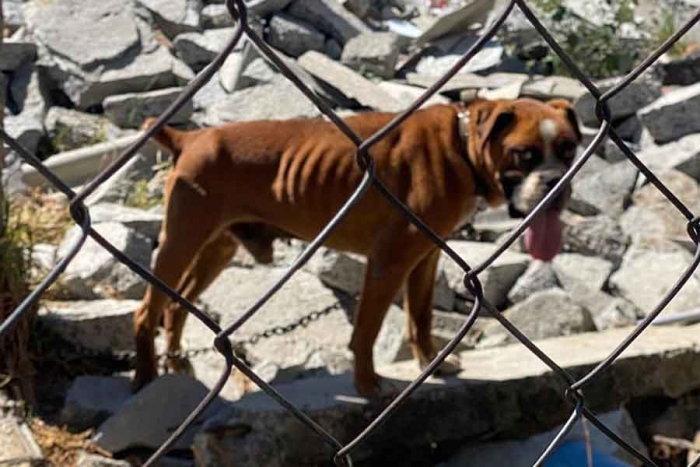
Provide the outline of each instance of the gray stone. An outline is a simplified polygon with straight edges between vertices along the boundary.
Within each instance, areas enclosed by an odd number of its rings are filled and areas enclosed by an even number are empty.
[[[66,269],[59,282],[67,293],[78,299],[94,299],[98,297],[119,298],[141,298],[147,284],[125,265],[121,263],[92,239],[88,238],[76,256]],[[144,267],[149,268],[151,253],[151,241],[133,230],[114,222],[98,224],[92,227],[116,248]],[[62,258],[68,253],[69,249],[81,236],[81,230],[78,225],[68,231],[59,248],[58,257]]]
[[[251,83],[246,81],[240,77],[251,62],[256,59],[259,55],[247,40],[241,51],[231,53],[224,62],[219,72],[219,78],[221,86],[228,92],[233,92],[244,88]]]
[[[218,53],[222,51],[233,36],[234,32],[234,28],[230,27],[226,28],[206,30],[202,33],[196,32],[183,33],[178,35],[173,42],[178,57],[195,71],[199,71],[212,61]]]
[[[58,302],[47,302],[40,312],[40,319],[49,328],[63,339],[85,349],[101,352],[134,350],[133,323],[133,315],[141,302],[134,300],[90,300],[88,301]]]
[[[468,76],[473,73],[493,71],[503,60],[504,49],[499,44],[492,42],[480,50],[459,72],[458,76]],[[459,53],[451,53],[449,54],[427,55],[420,59],[416,67],[416,72],[423,75],[430,76],[433,83],[437,76],[441,76],[445,74],[460,61],[463,55]],[[455,82],[459,83],[459,77]],[[490,87],[494,87],[493,83]]]
[[[637,143],[640,141],[643,129],[642,122],[636,114],[615,122],[614,127],[618,134],[623,140]]]
[[[559,282],[551,263],[534,260],[528,267],[521,277],[519,277],[508,294],[509,302],[516,303],[523,301],[533,294],[537,292],[560,286]]]
[[[284,9],[290,4],[292,0],[250,0],[247,4],[248,11],[257,17],[264,18]]]
[[[206,120],[208,125],[213,126],[226,122],[232,121],[266,119],[281,120],[293,118],[314,117],[320,115],[320,111],[289,81],[282,77],[274,79],[271,83],[240,90],[232,93],[230,97],[215,104],[207,111]]]
[[[325,36],[314,28],[309,24],[301,20],[280,13],[273,16],[269,22],[269,30],[267,38],[270,45],[292,57],[298,57],[310,50],[323,51],[325,43]]]
[[[485,298],[492,304],[497,307],[504,305],[509,292],[517,280],[527,268],[531,260],[527,255],[507,251],[496,259],[492,265],[479,275],[479,279],[482,285]],[[464,260],[473,268],[477,267],[495,251],[497,245],[488,243],[463,241],[449,241],[448,245]],[[447,256],[443,255],[439,268],[444,272],[449,284],[459,298],[470,299],[471,295],[463,285],[464,271]]]
[[[510,467],[529,467],[535,464],[539,456],[544,453],[547,447],[560,432],[563,426],[559,426],[552,430],[524,440],[502,441],[473,444],[465,448],[445,462],[438,465],[438,467],[458,467],[469,465],[489,466],[506,465]],[[630,454],[623,448],[600,431],[594,428],[589,428],[587,434],[582,422],[577,422],[569,433],[563,439],[562,443],[571,442],[589,442],[596,453],[607,454],[623,461],[625,465],[639,465],[638,459]],[[641,440],[634,422],[629,413],[623,409],[616,411],[597,415],[598,419],[609,429],[624,440],[638,451],[648,456],[647,447]]]
[[[661,144],[676,140],[687,135],[700,132],[700,122],[692,116],[700,112],[700,83],[677,89],[669,92],[638,112],[643,124],[649,131],[657,143]]]
[[[692,261],[692,254],[680,247],[667,243],[647,243],[633,244],[628,251],[620,268],[610,277],[610,284],[619,294],[633,303],[645,313],[649,313],[659,304]],[[663,313],[683,312],[700,306],[700,279],[694,274],[665,309]]]
[[[549,289],[535,292],[523,301],[511,307],[502,313],[519,331],[531,340],[536,341],[553,337],[563,336],[596,330],[592,317],[589,311],[574,302],[566,292],[560,289]],[[499,322],[493,321],[484,328],[484,338],[477,343],[479,347],[488,347],[517,342],[516,338],[511,335]]]
[[[199,382],[185,375],[168,374],[162,376],[147,386],[124,404],[117,413],[105,421],[98,429],[95,435],[95,444],[110,452],[118,452],[137,447],[142,448],[157,449],[185,419],[204,398],[209,390]],[[216,397],[199,420],[198,418],[175,444],[173,449],[188,449],[193,441],[194,436],[206,419],[224,408],[224,401]]]
[[[393,78],[400,50],[399,36],[390,32],[374,32],[376,33],[361,34],[349,40],[343,49],[341,60],[343,64],[363,74],[369,74],[388,79]]]
[[[382,81],[378,83],[378,87],[399,102],[402,107],[408,107],[414,102],[423,94],[425,90],[421,88],[392,81]],[[452,101],[438,94],[432,96],[424,103],[422,107],[425,107],[437,104],[446,104]]]
[[[572,196],[568,208],[575,213],[588,216],[600,214],[605,214],[613,218],[619,216],[625,209],[625,202],[636,184],[637,169],[630,164],[611,164],[593,155],[581,171],[574,179],[572,183]]]
[[[330,38],[325,41],[324,46],[323,53],[334,60],[340,60],[342,55],[343,47],[334,39]]]
[[[686,86],[698,83],[700,80],[700,55],[696,52],[692,52],[686,56],[670,60],[664,63],[658,63],[663,73],[663,85],[677,85]]]
[[[393,415],[382,429],[374,432],[365,448],[353,451],[353,463],[385,459],[384,465],[408,465],[415,460],[415,448],[427,439],[439,445],[455,438],[457,432],[461,439],[476,439],[484,433],[524,432],[537,433],[565,422],[571,414],[571,405],[558,403],[563,397],[561,380],[540,360],[520,343],[499,348],[469,351],[460,353],[462,374],[446,379],[430,378]],[[206,425],[194,442],[195,456],[201,466],[317,465],[332,459],[335,449],[318,442],[318,436],[311,430],[301,429],[297,420],[264,393],[247,395]],[[667,395],[674,398],[700,385],[700,325],[686,327],[652,327],[617,359],[616,363],[602,373],[586,393],[586,404],[602,411],[619,409],[620,404],[636,397]],[[370,404],[355,394],[351,373],[293,382],[276,388],[291,402],[339,439],[353,439],[386,405]],[[631,329],[616,329],[603,332],[549,339],[538,343],[539,347],[565,370],[582,375],[600,363],[629,333]],[[420,373],[413,362],[403,362],[378,369],[378,373],[388,378],[399,388],[403,388]],[[533,405],[533,400],[544,401]]]
[[[591,217],[582,217],[566,212],[561,216],[564,225],[563,240],[563,251],[590,256],[599,256],[611,262],[614,266],[619,265],[631,239],[623,231],[619,223],[610,217],[603,215]]]
[[[41,243],[33,245],[32,250],[32,258],[33,266],[39,274],[45,274],[56,265],[57,246],[53,245]]]
[[[219,73],[217,72],[195,95],[192,100],[194,111],[205,110],[217,102],[227,98],[229,94],[222,86],[220,80]]]
[[[5,28],[7,28],[11,31],[15,31],[25,25],[23,6],[23,0],[5,0],[3,3],[3,19]]]
[[[18,140],[21,145],[32,153],[36,153],[39,142],[45,133],[43,122],[47,109],[47,89],[37,70],[32,66],[25,66],[13,76],[10,86],[10,95],[15,113],[8,114],[9,105],[5,110],[5,116],[4,125],[5,129],[10,136]]]
[[[82,453],[78,458],[76,462],[76,467],[130,467],[130,463],[126,461],[112,459],[105,457],[93,454]]]
[[[229,12],[225,4],[210,4],[203,7],[201,14],[201,18],[202,26],[205,30],[217,28],[226,28],[236,25]]]
[[[636,153],[637,157],[655,173],[665,172],[669,169],[675,169],[688,175],[696,180],[700,180],[700,134],[691,134],[673,142],[659,146],[655,145],[651,145]]]
[[[578,254],[567,253],[563,253],[556,256],[552,263],[554,271],[562,284],[566,284],[566,279],[561,278],[566,277],[586,284],[593,290],[602,290],[613,270],[613,264],[609,261],[605,259],[592,256],[586,256]]]
[[[170,88],[140,93],[132,93],[110,96],[103,101],[105,115],[113,122],[122,128],[139,128],[147,117],[160,115],[173,103],[182,92],[182,88]],[[169,121],[173,124],[184,123],[188,121],[193,111],[193,104],[190,98]]]
[[[145,8],[151,13],[155,22],[165,35],[172,38],[183,32],[195,31],[200,29],[200,13],[202,9],[202,0],[137,0],[137,5]]]
[[[90,215],[92,222],[96,224],[106,222],[116,222],[154,241],[158,238],[163,220],[163,214],[149,211],[142,209],[130,207],[115,203],[100,203],[90,206]]]
[[[36,59],[37,53],[37,48],[36,44],[29,42],[18,42],[5,40],[0,51],[0,70],[4,72],[12,72],[17,70],[24,65],[32,62]]]
[[[632,326],[636,324],[638,319],[643,317],[642,314],[635,305],[621,297],[614,297],[604,292],[590,288],[587,284],[569,276],[561,275],[560,281],[567,292],[569,293],[572,300],[589,311],[595,324],[596,329],[600,331],[607,329],[618,327]]]
[[[614,120],[619,119],[633,115],[639,110],[651,103],[661,96],[660,83],[648,77],[643,77],[632,82],[614,97],[608,101],[609,106]],[[599,127],[595,112],[595,100],[591,94],[586,91],[575,101],[574,106],[578,116],[586,126]],[[595,82],[597,86],[603,93],[615,86],[622,78],[611,78]]]
[[[354,99],[362,105],[381,111],[401,111],[401,104],[391,97],[387,95],[373,83],[354,71],[338,63],[318,52],[310,51],[301,56],[298,61],[301,66],[314,76],[334,87],[350,99]]]
[[[96,427],[119,410],[124,403],[132,396],[131,383],[130,378],[125,377],[84,375],[76,378],[68,390],[60,416],[61,422],[67,424],[74,430],[85,430]]]
[[[254,58],[245,68],[241,74],[238,88],[241,89],[268,83],[272,83],[276,81],[281,81],[282,77],[275,67],[263,58]]]
[[[369,13],[373,5],[371,0],[341,0],[341,2],[345,8],[360,18],[365,18]]]
[[[43,464],[43,457],[42,452],[35,440],[30,428],[25,424],[18,421],[11,417],[0,417],[0,465],[7,465],[11,466],[18,465],[21,467],[28,467]]]
[[[354,15],[343,7],[340,3],[333,0],[306,0],[292,2],[288,10],[290,15],[311,24],[321,31],[331,36],[341,44],[345,45],[348,40],[360,34],[370,32],[370,28]]]
[[[61,107],[51,107],[46,115],[44,123],[47,134],[55,151],[61,152],[97,144],[121,136],[122,131],[108,119],[101,116],[78,111]]]
[[[328,366],[328,362],[339,357],[348,361],[352,358],[347,347],[352,331],[352,316],[354,306],[343,306],[340,310],[334,311],[305,327],[298,328],[294,333],[263,340],[247,349],[247,358],[255,364],[270,363],[284,369],[294,368],[303,369]],[[339,302],[334,293],[312,274],[303,270],[296,273],[280,291],[231,337],[235,341],[244,341],[253,335],[275,326],[282,326],[296,321],[314,311],[320,311]],[[230,268],[225,270],[201,297],[203,303],[222,316],[222,322],[226,324],[233,322],[270,287],[285,272],[284,268]],[[375,346],[374,358],[377,363],[389,363],[395,360],[404,340],[405,318],[399,307],[391,307],[385,319]],[[211,331],[205,334],[211,343]]]
[[[480,241],[495,242],[504,235],[510,232],[520,224],[522,219],[513,218],[509,215],[507,206],[503,206],[495,209],[491,208],[477,211],[469,222],[476,232]]]

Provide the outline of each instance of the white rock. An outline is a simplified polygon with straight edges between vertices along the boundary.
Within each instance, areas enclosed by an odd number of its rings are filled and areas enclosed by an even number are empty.
[[[139,128],[147,117],[159,116],[173,103],[182,92],[182,88],[169,88],[160,90],[137,93],[131,93],[109,96],[103,102],[105,114],[109,119],[119,126],[125,128]],[[193,112],[193,104],[190,98],[169,120],[170,124],[186,123]]]
[[[601,290],[606,283],[613,269],[613,264],[607,260],[593,256],[586,256],[578,254],[568,253],[563,253],[556,256],[553,261],[553,268],[559,280],[566,287],[567,280],[574,280],[586,284],[593,290]]]
[[[181,33],[200,29],[200,14],[203,6],[201,0],[137,0],[137,5],[145,8],[150,11],[157,25],[168,37],[173,38]]]

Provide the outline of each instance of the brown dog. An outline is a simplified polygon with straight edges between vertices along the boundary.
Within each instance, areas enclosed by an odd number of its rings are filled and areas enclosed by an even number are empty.
[[[154,138],[174,154],[174,168],[166,183],[166,214],[154,274],[192,301],[226,268],[239,245],[243,245],[262,263],[272,260],[272,239],[283,234],[309,240],[318,234],[358,186],[363,175],[355,161],[355,146],[331,123],[318,119],[244,122],[184,133],[165,126]],[[378,178],[440,236],[445,238],[474,210],[480,195],[493,207],[508,201],[513,215],[526,215],[563,175],[573,159],[581,137],[574,114],[567,102],[559,100],[547,103],[526,99],[511,101],[479,101],[464,109],[444,104],[417,111],[370,150]],[[327,246],[368,256],[368,266],[350,345],[355,357],[355,384],[360,395],[375,396],[379,381],[373,367],[372,348],[388,307],[404,284],[411,348],[421,366],[425,366],[437,355],[430,336],[434,282],[440,251],[375,189],[371,188],[327,240]],[[137,361],[134,389],[139,389],[157,376],[153,336],[164,312],[168,351],[178,351],[187,312],[175,306],[166,309],[166,296],[150,285],[135,318]],[[532,256],[547,260],[554,256],[562,243],[559,213],[568,196],[566,192],[544,213],[537,218],[525,237]],[[362,139],[371,136],[395,116],[387,113],[364,113],[345,120]],[[180,361],[170,360],[167,365],[174,371],[184,370]],[[447,361],[441,370],[456,371],[455,361]]]

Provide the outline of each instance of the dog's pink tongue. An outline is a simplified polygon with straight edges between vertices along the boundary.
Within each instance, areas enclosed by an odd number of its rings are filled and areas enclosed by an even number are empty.
[[[536,216],[526,231],[524,237],[525,247],[533,258],[544,261],[550,261],[558,254],[561,248],[562,240],[562,224],[560,220],[560,211],[557,209],[548,209]]]

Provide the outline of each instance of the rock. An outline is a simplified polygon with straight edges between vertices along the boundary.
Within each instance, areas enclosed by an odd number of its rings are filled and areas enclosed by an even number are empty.
[[[134,300],[90,300],[88,301],[58,302],[49,302],[41,309],[40,318],[45,325],[63,339],[80,347],[98,352],[134,350],[133,323],[133,314],[141,302]]]
[[[508,465],[512,467],[528,467],[535,464],[539,457],[560,432],[563,426],[559,426],[549,431],[536,435],[525,440],[501,441],[474,444],[462,449],[444,463],[439,464],[439,467],[455,467],[467,465],[480,465],[487,466]],[[582,422],[577,422],[559,445],[559,449],[573,442],[584,442],[588,439],[596,455],[605,454],[613,456],[621,461],[620,465],[637,465],[640,461],[597,429],[589,429],[589,434],[584,431]],[[633,419],[627,411],[622,410],[601,414],[596,414],[600,421],[607,427],[644,455],[648,456],[647,448],[640,438]],[[555,462],[553,456],[548,462]],[[593,457],[595,462],[600,457]]]
[[[23,9],[23,0],[5,0],[3,3],[3,17],[4,27],[13,32],[21,28],[25,23]]]
[[[167,37],[174,38],[179,34],[185,32],[195,31],[200,29],[200,13],[202,9],[202,0],[137,0],[137,5],[143,7],[151,13],[155,22]]]
[[[68,266],[61,278],[60,283],[70,295],[78,299],[94,299],[98,297],[115,297],[140,299],[146,288],[146,283],[125,265],[118,261],[91,238],[88,238],[78,254]],[[151,241],[135,231],[115,222],[107,222],[97,225],[93,224],[93,228],[119,250],[144,267],[149,268],[151,253]],[[81,235],[80,226],[74,226],[67,233],[59,248],[58,257],[62,258]]]
[[[371,0],[342,0],[341,2],[345,8],[354,14],[359,18],[365,18],[369,13],[373,5]]]
[[[363,74],[369,74],[388,79],[393,78],[400,50],[399,36],[390,32],[377,32],[359,35],[349,40],[343,50],[341,59],[343,64]]]
[[[24,67],[13,75],[9,91],[9,98],[5,112],[4,126],[8,134],[17,140],[21,145],[32,153],[36,153],[39,143],[45,132],[43,123],[47,108],[48,92],[46,84],[34,66],[30,65]],[[8,109],[12,112],[8,115]]]
[[[121,136],[122,131],[106,118],[99,116],[61,107],[54,106],[49,109],[44,122],[47,134],[51,140],[52,146],[56,151],[61,152],[97,144]]]
[[[700,55],[697,51],[691,53],[684,57],[675,59],[658,64],[663,72],[663,85],[677,85],[686,86],[694,84],[700,81]]]
[[[539,261],[533,261],[522,275],[517,280],[508,294],[509,302],[516,303],[523,301],[533,294],[537,292],[560,286],[559,282],[551,263]]]
[[[593,216],[602,213],[614,218],[622,214],[625,208],[625,202],[630,195],[636,183],[637,170],[632,164],[610,164],[594,155],[586,164],[579,174],[574,179],[572,183],[572,196],[568,206],[571,211],[582,215]]]
[[[688,175],[696,180],[700,180],[700,134],[691,134],[673,142],[659,146],[655,145],[651,145],[636,153],[637,157],[655,173],[659,173],[664,172],[670,169],[675,169]]]
[[[172,433],[207,395],[208,389],[199,382],[186,375],[167,374],[158,378],[122,405],[119,411],[103,423],[98,429],[95,436],[95,443],[101,448],[114,453],[137,447],[142,448],[157,449]],[[216,397],[213,402],[199,419],[192,425],[174,445],[174,449],[188,449],[196,433],[207,418],[220,411],[225,407],[224,401]]]
[[[33,245],[32,250],[32,258],[33,266],[39,274],[48,272],[56,265],[57,246],[43,243]]]
[[[215,58],[218,53],[222,51],[233,36],[234,32],[234,27],[206,30],[202,33],[196,32],[183,33],[178,35],[173,42],[178,57],[195,71],[201,70]]]
[[[245,83],[241,76],[251,62],[259,56],[247,40],[241,51],[231,53],[227,58],[219,71],[219,78],[221,86],[228,92],[233,92],[244,88],[251,83]]]
[[[522,219],[513,218],[509,215],[507,206],[482,210],[476,212],[470,222],[469,222],[477,234],[480,241],[495,242],[500,238],[515,229],[521,223]]]
[[[564,225],[563,246],[562,251],[581,254],[587,256],[599,256],[611,262],[616,266],[620,263],[630,241],[629,236],[625,235],[619,223],[608,216],[602,215],[591,217],[583,217],[572,214],[565,211],[562,216],[562,221]]]
[[[560,289],[550,289],[535,292],[526,299],[503,312],[503,316],[507,318],[518,330],[531,340],[536,341],[548,338],[568,335],[596,330],[590,312],[573,301],[566,292]],[[484,328],[484,337],[477,345],[484,348],[518,341],[500,323],[493,321]]]
[[[182,93],[182,88],[169,88],[160,90],[140,93],[132,93],[110,96],[103,101],[103,105],[106,116],[120,127],[139,128],[147,117],[158,116],[164,112],[176,99]],[[184,106],[168,121],[172,124],[184,123],[188,121],[193,111],[192,101],[188,100]]]
[[[530,260],[527,255],[507,251],[495,260],[493,264],[478,276],[484,290],[484,296],[492,305],[499,307],[504,305],[509,292],[517,280],[528,267]],[[487,243],[463,241],[449,241],[448,245],[473,268],[479,266],[496,249],[496,245]],[[456,295],[464,299],[470,299],[471,295],[463,285],[463,279],[464,273],[461,268],[448,257],[444,253],[439,270],[443,271],[451,288],[455,291]]]
[[[399,102],[402,107],[408,107],[422,95],[425,90],[414,86],[405,85],[398,82],[390,81],[382,81],[377,84],[379,88]],[[437,104],[446,104],[450,102],[448,99],[438,94],[428,99],[421,108]]]
[[[347,10],[338,2],[331,0],[306,0],[304,1],[294,1],[288,9],[288,13],[292,16],[313,25],[322,32],[326,33],[338,41],[341,45],[345,45],[349,39],[363,33],[367,33],[371,31],[362,21]]]
[[[298,61],[301,66],[314,76],[334,87],[350,99],[354,99],[362,105],[376,110],[392,112],[401,110],[401,104],[383,92],[373,83],[354,71],[332,60],[321,53],[310,51],[300,57]]]
[[[194,111],[201,111],[205,110],[217,102],[226,98],[230,95],[221,85],[218,71],[195,95],[192,100]]]
[[[459,72],[458,76],[469,75],[473,73],[486,73],[495,69],[503,60],[504,49],[497,41],[492,41],[479,51]],[[441,76],[448,72],[462,57],[466,49],[447,54],[427,55],[420,59],[415,68],[417,73],[431,77],[431,81],[434,82],[438,76]],[[493,83],[489,88],[496,86]]]
[[[90,205],[90,214],[92,223],[115,222],[135,231],[135,232],[148,238],[155,242],[158,238],[163,220],[163,214],[136,208],[130,207],[115,203],[105,203]]]
[[[673,285],[681,276],[692,260],[692,255],[687,251],[670,243],[660,246],[656,244],[649,246],[642,244],[633,244],[625,256],[620,269],[611,276],[610,283],[619,294],[633,303],[646,314],[652,311],[671,289]],[[664,310],[664,313],[684,312],[700,306],[700,281],[697,275],[691,275],[688,281]]]
[[[659,435],[671,438],[682,439],[692,439],[696,432],[696,426],[695,421],[700,414],[695,406],[689,406],[682,403],[677,405],[672,405],[666,409],[660,414],[652,419],[642,430],[652,436]]]
[[[30,428],[25,424],[19,422],[13,418],[9,417],[0,417],[0,464],[9,466],[18,465],[21,467],[27,467],[35,465],[40,465],[44,460],[41,449],[36,442]]]
[[[279,50],[292,57],[298,57],[310,50],[323,51],[325,43],[325,36],[314,28],[310,24],[284,14],[276,14],[271,19],[269,23],[269,31],[267,37],[269,44]]]
[[[334,60],[339,60],[341,59],[343,47],[334,39],[331,38],[326,40],[324,44],[324,48],[323,53]]]
[[[93,454],[82,453],[78,458],[76,462],[76,467],[130,467],[130,463],[126,461],[112,459],[105,457]]]
[[[85,375],[76,377],[68,390],[60,416],[61,422],[68,425],[74,430],[85,430],[96,427],[118,411],[121,407],[132,395],[130,378],[119,376],[99,376]]]
[[[13,72],[19,69],[26,64],[33,62],[36,58],[37,54],[37,45],[31,42],[17,42],[9,40],[5,40],[0,51],[0,70],[4,72]]]
[[[592,317],[594,323],[597,330],[601,331],[612,328],[630,326],[634,326],[642,315],[636,306],[627,300],[620,297],[614,297],[604,292],[590,288],[587,284],[569,276],[561,275],[560,280],[573,301],[588,310]]]
[[[276,81],[281,81],[282,77],[275,67],[262,58],[254,58],[241,73],[239,84],[239,89],[255,86],[268,83],[272,83]]]
[[[217,28],[226,28],[234,26],[235,24],[229,13],[228,8],[223,4],[211,4],[204,6],[201,12],[201,17],[202,27],[206,30]]]
[[[248,11],[254,15],[263,18],[267,17],[284,9],[290,4],[292,0],[252,0],[247,3]]]
[[[231,121],[265,119],[281,120],[293,118],[314,117],[320,115],[320,111],[290,82],[283,77],[273,79],[271,83],[240,90],[233,93],[228,98],[213,105],[208,111],[206,117],[207,124],[212,126]]]
[[[639,110],[639,116],[642,122],[652,135],[656,143],[661,144],[676,140],[687,135],[700,132],[700,122],[687,116],[700,112],[700,83],[670,91],[649,105]]]
[[[367,438],[365,448],[353,452],[353,463],[375,462],[381,465],[408,465],[416,460],[416,451],[433,452],[430,447],[457,439],[476,439],[484,433],[514,434],[541,432],[564,422],[571,414],[571,405],[565,402],[561,381],[548,367],[520,343],[499,348],[467,351],[460,354],[462,373],[449,379],[429,378],[381,428]],[[243,467],[265,465],[319,465],[331,459],[336,450],[320,442],[313,431],[301,426],[296,419],[265,394],[254,393],[247,395],[205,425],[195,441],[195,455],[201,467],[232,465]],[[604,410],[615,409],[628,400],[647,395],[676,397],[697,387],[700,382],[700,325],[686,327],[652,327],[620,356],[615,364],[600,374],[586,393],[586,405]],[[297,381],[276,388],[296,406],[304,408],[305,413],[340,440],[353,439],[386,405],[369,403],[355,394],[351,373]],[[629,328],[550,339],[538,343],[539,347],[565,370],[577,374],[584,374],[600,363],[630,333]],[[402,362],[376,369],[401,389],[419,374],[414,362]],[[532,404],[539,396],[543,403]]]
[[[273,364],[280,368],[301,370],[329,366],[328,362],[338,358],[351,361],[348,345],[352,331],[352,315],[355,306],[341,301],[342,308],[286,335],[261,340],[247,349],[247,358],[255,364]],[[231,337],[235,341],[245,341],[255,334],[276,326],[283,326],[297,321],[303,316],[315,311],[320,311],[339,302],[339,298],[315,276],[303,270],[296,273],[280,291]],[[221,315],[223,324],[230,324],[264,293],[284,272],[283,268],[262,268],[246,269],[233,267],[225,270],[201,297],[202,302]],[[398,307],[390,307],[375,345],[375,363],[389,363],[395,360],[404,340],[405,316]],[[211,332],[207,331],[207,337],[211,343]]]
[[[614,121],[620,119],[633,115],[642,108],[653,102],[661,96],[660,83],[648,77],[642,78],[634,81],[609,101],[608,102]],[[585,91],[575,100],[574,107],[578,116],[584,125],[598,128],[599,124],[595,112],[595,100],[589,92]],[[601,92],[605,92],[615,86],[622,78],[610,78],[595,82]]]
[[[557,276],[562,284],[566,284],[566,278],[570,278],[585,284],[593,290],[602,290],[613,270],[613,264],[609,261],[598,257],[569,253],[563,253],[556,256],[552,263],[553,268]]]
[[[624,140],[636,143],[640,142],[641,137],[643,130],[643,126],[641,121],[637,115],[633,115],[614,122],[614,127],[620,137]]]

